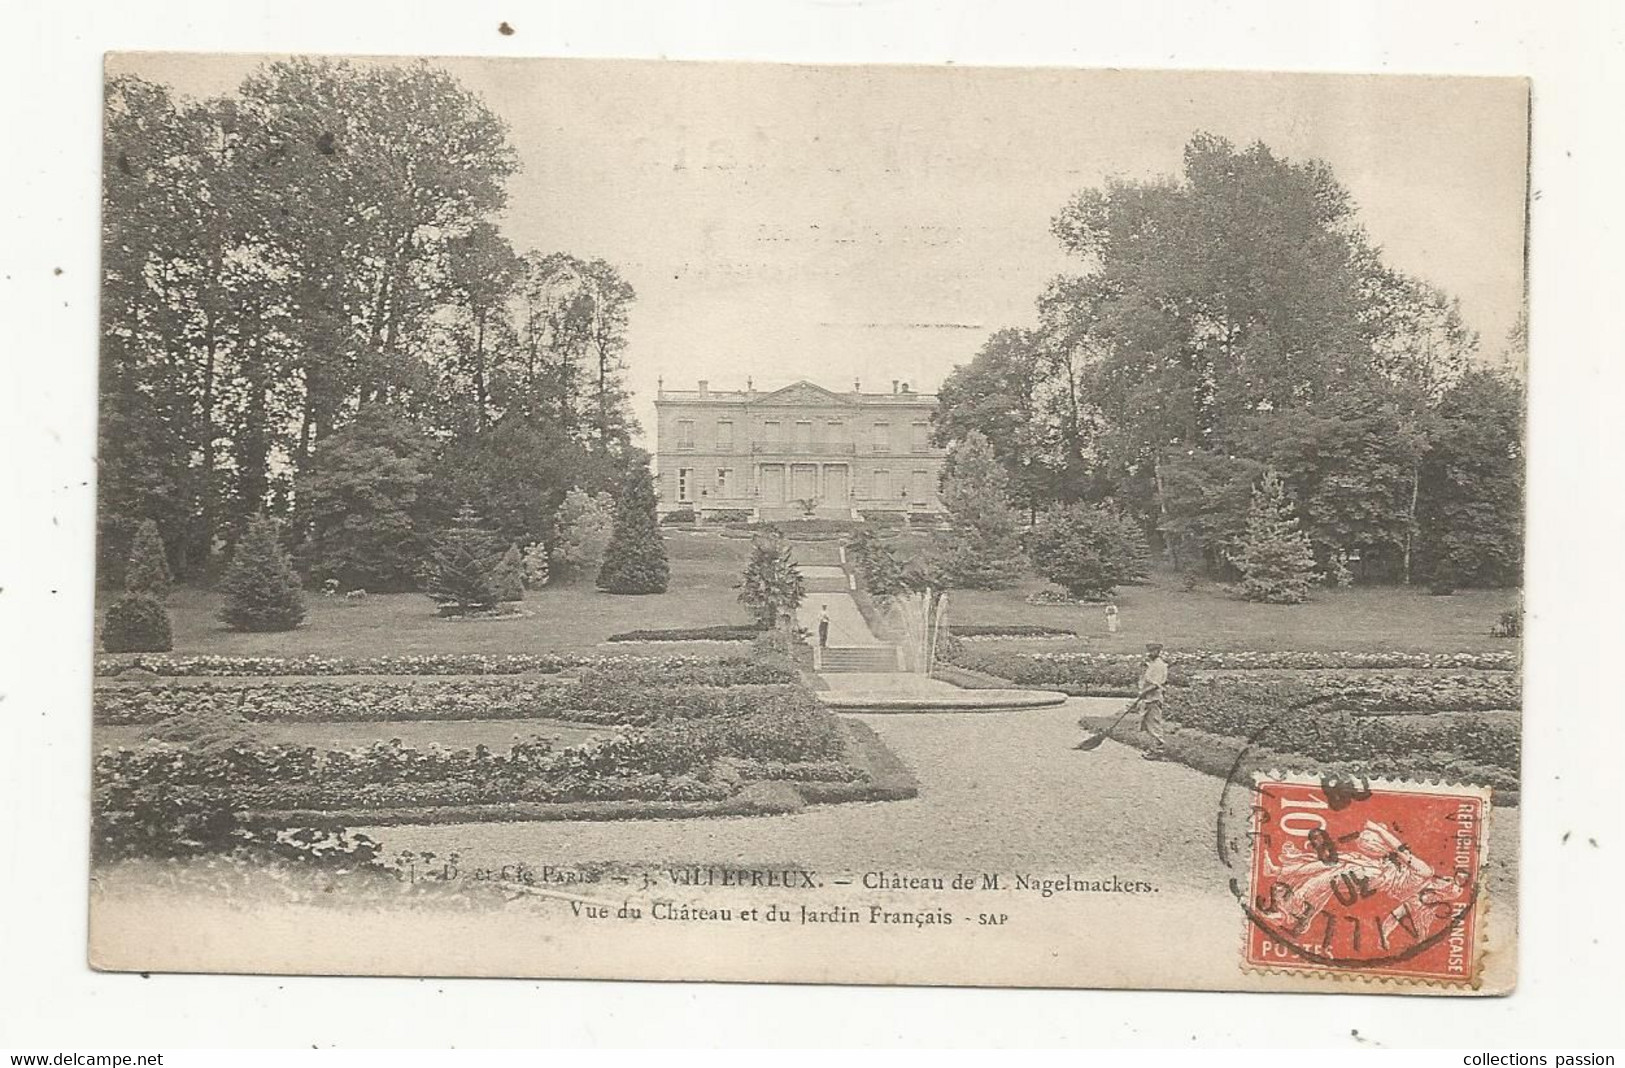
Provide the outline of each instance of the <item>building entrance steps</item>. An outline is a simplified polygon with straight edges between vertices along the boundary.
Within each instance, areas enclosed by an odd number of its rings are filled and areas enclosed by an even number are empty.
[[[829,708],[843,712],[996,711],[1051,707],[1067,701],[1067,695],[1054,691],[1006,689],[965,689],[940,680],[901,670],[898,647],[873,635],[852,594],[846,590],[844,569],[826,565],[801,566],[809,593],[798,612],[797,625],[806,628],[813,643],[818,642],[818,620],[826,612],[830,620],[827,646],[817,650],[816,669],[829,688],[816,695]],[[840,587],[823,593],[821,584],[839,582]]]
[[[829,648],[883,648],[889,650],[893,647],[874,636],[851,594],[843,588],[826,592],[809,592],[797,613],[797,626],[806,628],[813,642],[818,641],[818,625],[821,613],[827,611],[830,621],[828,644]],[[817,568],[803,568],[803,576],[809,580],[809,587],[813,576],[808,573],[821,570]],[[830,568],[835,572],[839,573],[839,568]]]

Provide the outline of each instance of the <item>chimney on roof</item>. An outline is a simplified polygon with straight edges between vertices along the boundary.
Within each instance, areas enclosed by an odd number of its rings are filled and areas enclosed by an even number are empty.
[[[698,380],[698,392],[701,399],[707,399],[709,394],[708,385],[708,380]]]
[[[753,378],[747,375],[747,392],[754,392]]]
[[[909,384],[906,382],[902,382],[900,392],[904,394],[908,394],[911,392]]]
[[[899,380],[892,380],[892,388],[891,392],[895,395],[899,392]]]
[[[853,385],[853,393],[861,393],[861,384],[859,378],[854,378]]]

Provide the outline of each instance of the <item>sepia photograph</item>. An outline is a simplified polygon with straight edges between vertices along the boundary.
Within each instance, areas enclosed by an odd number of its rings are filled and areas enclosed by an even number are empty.
[[[1530,81],[1509,77],[665,61],[118,52],[104,58],[88,961],[97,970],[1505,995],[1518,977]]]

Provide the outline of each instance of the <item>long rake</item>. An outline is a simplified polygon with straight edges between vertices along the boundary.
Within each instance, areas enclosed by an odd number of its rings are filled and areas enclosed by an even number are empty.
[[[1092,751],[1100,747],[1110,735],[1141,703],[1141,699],[1137,697],[1111,724],[1108,728],[1087,738],[1075,746],[1075,750],[1086,751]]]

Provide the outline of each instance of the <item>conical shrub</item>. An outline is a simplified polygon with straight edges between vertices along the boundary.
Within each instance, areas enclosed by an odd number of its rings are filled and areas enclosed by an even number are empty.
[[[109,606],[105,614],[102,631],[102,646],[107,653],[143,652],[164,652],[172,650],[172,635],[170,622],[164,605],[151,594],[131,592]]]
[[[440,607],[440,614],[450,616],[490,610],[499,602],[499,592],[495,584],[497,556],[495,537],[485,528],[478,513],[466,503],[453,520],[453,525],[438,537],[426,592]]]
[[[252,520],[238,545],[222,584],[226,600],[219,617],[233,629],[256,632],[284,631],[294,629],[303,621],[306,611],[303,592],[289,556],[279,540],[279,523],[263,515]]]
[[[148,518],[140,524],[133,540],[125,577],[125,588],[132,593],[144,593],[161,600],[169,595],[172,579],[167,560],[164,544],[155,521]]]
[[[638,464],[629,471],[617,502],[613,532],[597,580],[598,588],[615,594],[649,594],[666,592],[669,580],[669,568],[663,539],[658,526],[657,509],[651,474],[646,465]]]
[[[521,602],[524,598],[524,572],[522,556],[517,544],[511,544],[508,549],[497,562],[493,571],[492,582],[498,601],[504,603]]]

